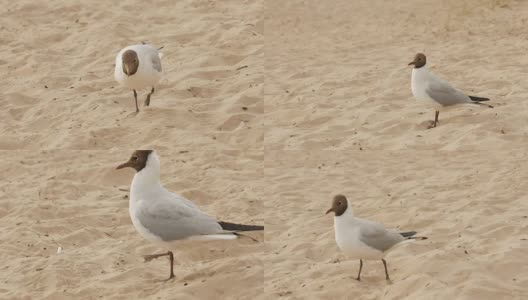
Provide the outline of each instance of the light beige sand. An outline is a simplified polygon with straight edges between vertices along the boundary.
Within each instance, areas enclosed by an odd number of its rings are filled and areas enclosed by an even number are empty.
[[[527,235],[528,223],[528,172],[526,168],[528,90],[526,86],[528,1],[417,1],[346,0],[326,1],[161,1],[155,6],[127,0],[110,4],[105,1],[22,1],[5,4],[0,11],[0,67],[0,90],[0,169],[4,175],[0,183],[0,299],[489,299],[528,299]],[[156,148],[162,158],[162,183],[198,203],[207,212],[223,220],[266,224],[266,233],[253,235],[262,243],[247,241],[184,244],[176,253],[175,281],[163,282],[169,272],[166,258],[144,264],[142,255],[163,251],[139,237],[128,217],[127,189],[133,175],[132,170],[113,170],[137,148]],[[345,193],[353,203],[355,214],[404,230],[417,230],[430,240],[400,246],[387,257],[392,283],[385,282],[382,262],[366,261],[361,282],[354,281],[359,263],[340,254],[334,241],[332,216],[324,215],[335,193]],[[165,76],[150,104],[134,117],[133,93],[118,86],[113,79],[113,63],[119,48],[145,39],[163,47]],[[493,109],[462,107],[441,113],[439,128],[425,129],[435,112],[411,98],[409,62],[416,52],[425,52],[434,71],[468,93],[492,98]],[[55,254],[60,245],[64,253]]]
[[[379,150],[410,149],[418,150],[489,149],[508,149],[516,145],[526,145],[527,130],[526,118],[528,91],[525,87],[528,42],[525,38],[528,7],[528,2],[479,0],[419,1],[400,1],[360,0],[356,1],[338,0],[329,5],[324,1],[266,1],[265,37],[266,75],[265,99],[266,149],[360,149]],[[496,109],[487,109],[476,106],[462,107],[440,114],[440,126],[433,131],[426,130],[430,120],[434,119],[434,110],[426,107],[413,98],[410,88],[411,67],[407,66],[417,52],[424,52],[433,71],[467,93],[490,97]]]
[[[528,298],[527,238],[528,220],[527,175],[525,150],[528,145],[526,68],[528,64],[526,32],[528,1],[389,1],[348,1],[266,1],[265,38],[266,75],[265,98],[265,176],[269,186],[265,198],[272,199],[271,208],[280,211],[278,219],[265,218],[267,225],[266,236],[270,248],[275,250],[271,268],[265,268],[265,287],[275,298],[312,299],[522,299]],[[356,214],[402,230],[417,230],[430,240],[400,246],[387,257],[393,284],[385,282],[382,262],[365,261],[362,283],[355,280],[360,263],[340,254],[334,240],[332,217],[323,215],[330,206],[332,196],[342,192],[352,200]],[[434,71],[468,93],[490,97],[495,108],[462,107],[440,114],[440,126],[432,130],[425,129],[435,113],[413,99],[410,89],[410,67],[406,66],[417,52],[425,52]]]
[[[133,173],[132,169],[114,170],[118,163],[126,161],[130,153],[122,151],[79,151],[58,150],[54,151],[3,151],[0,167],[10,178],[3,178],[0,213],[2,224],[2,254],[0,299],[207,299],[223,295],[239,299],[256,298],[263,293],[263,259],[264,244],[245,239],[233,242],[191,243],[183,245],[174,251],[176,280],[165,282],[169,274],[169,265],[167,257],[144,264],[142,255],[165,251],[144,240],[136,233],[128,215],[128,192],[120,189],[128,189]],[[167,187],[194,201],[205,211],[223,220],[242,223],[263,224],[262,210],[262,153],[224,150],[183,153],[160,151],[163,164],[162,181]],[[264,234],[251,234],[260,241],[264,241]],[[60,245],[64,252],[58,256],[57,249]]]
[[[459,153],[424,151],[410,153],[406,151],[361,151],[349,152],[328,150],[316,152],[294,151],[267,151],[265,157],[265,176],[270,187],[266,189],[265,198],[271,199],[270,208],[281,212],[277,218],[265,218],[267,244],[274,252],[271,257],[272,267],[265,269],[265,289],[275,297],[283,296],[292,299],[525,299],[528,295],[528,268],[526,264],[526,249],[528,241],[527,172],[524,165],[528,158],[526,154],[502,151],[489,155],[483,152],[466,151]],[[331,197],[341,192],[351,199],[355,215],[384,223],[389,228],[418,231],[420,235],[429,236],[428,240],[401,245],[386,256],[392,283],[386,283],[382,261],[365,261],[361,282],[355,281],[360,263],[340,254],[334,240],[333,217],[324,214],[331,204]]]
[[[19,1],[8,4],[1,15],[4,29],[0,38],[2,55],[0,64],[6,71],[1,76],[3,97],[2,118],[7,124],[2,126],[0,148],[5,149],[88,149],[133,148],[156,144],[159,148],[192,147],[199,149],[260,149],[263,137],[262,117],[263,109],[262,93],[263,83],[263,28],[261,3],[230,1],[229,2],[190,1],[165,1],[155,5],[145,5],[140,1],[119,1],[111,5],[106,1],[96,1],[84,4],[78,1],[47,1],[43,3],[32,1]],[[134,110],[133,92],[118,86],[113,77],[115,56],[121,48],[146,40],[163,47],[163,68],[166,76],[152,97],[151,106],[135,117],[128,117]],[[142,91],[139,98],[142,103],[148,91]]]
[[[151,245],[135,232],[128,215],[127,192],[118,190],[128,188],[133,175],[132,171],[114,171],[116,165],[127,160],[134,148],[157,148],[163,162],[162,181],[170,188],[193,200],[205,211],[225,221],[263,224],[262,180],[263,102],[263,42],[262,3],[249,1],[157,1],[158,5],[148,5],[141,1],[16,1],[1,7],[0,62],[1,105],[0,148],[4,150],[0,164],[3,174],[0,189],[1,254],[0,275],[0,299],[204,299],[218,297],[245,299],[263,297],[263,234],[254,235],[261,243],[244,240],[235,242],[185,245],[176,251],[176,281],[163,282],[168,276],[168,260],[164,258],[148,263],[143,262],[142,255],[164,250]],[[118,86],[113,77],[115,55],[123,47],[145,40],[164,47],[163,65],[166,75],[152,99],[151,106],[132,118],[134,105],[132,92]],[[64,254],[56,255],[58,245],[63,247]],[[147,91],[141,91],[141,104]]]

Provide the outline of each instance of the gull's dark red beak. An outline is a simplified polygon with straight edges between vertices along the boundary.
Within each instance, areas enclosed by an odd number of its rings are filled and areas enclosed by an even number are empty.
[[[128,167],[133,167],[134,164],[133,163],[130,159],[129,161],[118,166],[117,167],[116,169],[120,169]]]

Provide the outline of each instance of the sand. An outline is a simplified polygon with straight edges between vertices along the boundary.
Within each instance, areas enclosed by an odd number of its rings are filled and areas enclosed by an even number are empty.
[[[272,258],[272,268],[265,270],[265,289],[277,297],[286,296],[291,299],[521,299],[527,297],[528,269],[525,263],[528,224],[526,171],[521,163],[528,159],[528,155],[514,152],[503,152],[494,157],[481,152],[465,151],[456,154],[430,151],[411,154],[406,151],[359,151],[352,153],[328,150],[316,152],[294,151],[268,151],[265,157],[265,174],[270,185],[265,198],[272,199],[271,208],[282,212],[277,219],[265,218],[268,247],[277,252]],[[415,230],[430,239],[397,247],[386,257],[392,282],[386,283],[382,261],[365,261],[361,283],[355,280],[359,266],[359,261],[348,259],[338,251],[334,238],[332,216],[323,214],[331,205],[331,197],[339,192],[351,199],[355,215],[385,223],[387,227],[404,231]]]
[[[356,150],[503,150],[525,146],[527,129],[519,124],[525,124],[528,90],[523,87],[528,58],[525,54],[528,43],[522,36],[526,31],[528,4],[524,1],[400,1],[396,2],[362,0],[353,2],[342,0],[329,5],[322,1],[289,1],[281,5],[272,1],[266,2],[265,36],[266,76],[265,98],[266,149],[313,150],[317,149]],[[434,131],[427,130],[430,121],[434,119],[434,110],[426,107],[412,97],[410,86],[411,67],[407,65],[418,51],[425,53],[432,70],[465,92],[492,98],[493,110],[476,106],[462,107],[440,114],[440,127]]]
[[[0,169],[4,171],[0,185],[0,256],[0,299],[528,299],[527,235],[528,223],[528,153],[526,66],[528,2],[503,0],[427,1],[338,0],[334,1],[157,1],[155,6],[136,1],[49,1],[45,3],[23,0],[5,4],[0,10],[0,64],[5,72],[0,73]],[[142,255],[164,251],[137,235],[128,215],[128,190],[134,170],[114,170],[137,148],[156,149],[162,160],[161,181],[170,189],[183,195],[220,220],[266,225],[266,232],[252,234],[259,242],[243,239],[234,242],[184,243],[176,251],[175,280],[167,282],[168,259],[143,263]],[[354,280],[360,263],[341,254],[334,241],[332,216],[324,214],[337,192],[348,196],[357,215],[381,222],[391,229],[415,230],[430,239],[399,246],[386,257],[392,282],[385,282],[382,262],[365,261],[361,283]],[[117,85],[113,78],[114,57],[122,47],[142,41],[164,47],[164,76],[149,106],[134,116],[133,93]],[[416,52],[425,52],[432,70],[468,93],[491,98],[495,108],[459,107],[441,113],[438,128],[426,129],[435,112],[413,99],[410,89],[410,62]],[[147,91],[140,91],[141,104]]]
[[[51,151],[2,151],[2,169],[9,173],[11,177],[3,179],[1,203],[3,257],[0,294],[2,299],[139,299],[204,299],[216,295],[228,295],[235,298],[255,297],[261,294],[263,278],[262,244],[245,239],[232,243],[223,242],[183,244],[174,251],[177,264],[174,270],[178,280],[165,282],[169,274],[169,264],[166,258],[144,264],[142,255],[165,251],[142,239],[135,231],[128,215],[128,189],[134,170],[114,170],[118,164],[127,160],[130,153],[122,151],[92,151],[56,150]],[[181,153],[159,151],[163,164],[162,181],[167,187],[192,200],[205,211],[223,220],[242,223],[259,224],[264,222],[259,213],[263,208],[260,196],[263,186],[250,178],[262,177],[262,153],[224,150]],[[254,238],[263,241],[263,234],[253,234]],[[62,246],[62,254],[57,254],[57,248]]]
[[[105,0],[85,3],[81,1],[48,1],[44,3],[32,1],[20,1],[3,8],[2,54],[1,63],[8,72],[2,74],[3,100],[3,118],[7,123],[2,128],[1,149],[72,149],[93,150],[143,147],[147,145],[155,145],[159,148],[232,149],[262,149],[263,131],[262,121],[263,105],[263,29],[261,3],[233,1],[217,4],[205,1],[167,1],[154,5],[139,5],[141,1],[119,1],[110,6]],[[151,106],[143,114],[133,117],[129,115],[135,110],[133,92],[120,87],[113,79],[115,57],[122,47],[148,40],[156,46],[163,46],[163,68],[166,75],[152,97]],[[140,104],[149,91],[140,91]]]
[[[5,71],[1,73],[1,154],[0,167],[4,172],[0,188],[1,255],[0,274],[0,299],[204,299],[223,296],[234,299],[257,298],[263,294],[263,234],[255,234],[258,244],[246,239],[231,243],[214,243],[183,245],[175,251],[177,281],[164,282],[169,273],[167,258],[144,264],[142,255],[165,251],[150,244],[135,232],[128,215],[128,190],[133,174],[132,170],[114,170],[117,165],[127,160],[134,149],[157,149],[162,161],[162,182],[170,189],[190,198],[205,211],[221,220],[242,223],[263,224],[263,151],[263,29],[262,2],[163,1],[155,5],[140,5],[142,1],[44,1],[18,1],[3,5],[1,11],[0,64]],[[118,86],[113,77],[115,56],[122,47],[147,40],[163,48],[165,76],[153,97],[149,108],[140,107],[141,113],[136,116],[130,115],[135,110],[132,92]],[[148,91],[140,91],[141,104]],[[64,253],[56,255],[58,246]]]

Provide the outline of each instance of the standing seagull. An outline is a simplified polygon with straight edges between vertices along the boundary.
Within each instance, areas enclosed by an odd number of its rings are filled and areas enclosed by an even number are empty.
[[[426,102],[432,105],[435,109],[435,119],[433,125],[428,128],[436,127],[439,115],[441,109],[445,107],[461,104],[472,104],[486,106],[493,109],[493,106],[481,103],[480,102],[491,100],[488,98],[484,98],[473,96],[469,96],[457,89],[453,87],[446,81],[432,73],[426,65],[426,56],[419,52],[408,65],[414,65],[412,73],[411,85],[412,93],[417,100]]]
[[[149,106],[151,96],[155,90],[154,86],[158,83],[162,76],[161,58],[162,56],[159,50],[149,45],[141,44],[143,45],[134,45],[123,48],[118,54],[116,58],[114,77],[121,85],[133,90],[136,107],[136,113],[139,112],[136,89],[137,90],[143,89],[151,86],[151,90],[144,101],[145,106]]]
[[[336,195],[333,199],[332,207],[326,213],[334,212],[335,215],[334,220],[335,238],[339,248],[348,256],[356,259],[360,259],[360,266],[358,275],[356,279],[360,282],[360,276],[363,265],[362,259],[371,260],[376,260],[381,259],[385,268],[386,280],[390,280],[385,259],[384,258],[386,251],[390,249],[395,245],[405,240],[414,239],[418,240],[427,239],[426,237],[412,237],[417,233],[414,231],[400,233],[386,230],[382,224],[367,220],[354,217],[352,210],[346,197],[342,195]]]
[[[128,167],[134,168],[137,172],[133,178],[130,190],[129,211],[133,224],[138,232],[146,239],[166,248],[173,249],[173,242],[180,240],[232,240],[244,235],[237,233],[244,231],[256,231],[264,230],[264,226],[250,225],[244,225],[219,221],[201,211],[195,204],[181,196],[171,192],[164,188],[160,181],[160,162],[155,150],[136,150],[127,162],[118,166],[117,169]],[[144,256],[146,262],[162,256],[170,256],[170,279],[175,277],[173,271],[174,257],[172,251],[164,253]]]

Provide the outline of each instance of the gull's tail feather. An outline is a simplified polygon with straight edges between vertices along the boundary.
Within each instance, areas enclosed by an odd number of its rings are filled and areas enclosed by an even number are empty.
[[[407,239],[422,240],[424,240],[428,238],[426,237],[415,237],[414,235],[418,234],[417,233],[416,231],[412,231],[408,232],[404,232],[398,233]]]
[[[472,101],[477,102],[489,101],[491,99],[487,98],[474,96],[469,96],[469,97]]]
[[[414,231],[409,231],[411,232],[401,232],[400,235],[402,235],[404,237],[408,238],[413,236],[418,232]]]
[[[150,41],[146,40],[147,41],[141,41],[141,44],[144,45],[150,44]],[[164,48],[164,46],[160,46],[162,47],[157,48],[157,50],[160,50]]]
[[[490,108],[495,108],[492,106],[487,104],[481,103],[480,102],[488,101],[491,99],[487,98],[480,97],[474,96],[469,96],[469,97],[473,102],[470,103],[483,106],[486,106]]]
[[[224,230],[237,232],[244,231],[259,231],[264,230],[264,226],[256,225],[247,225],[232,223],[220,221],[219,224],[222,228]]]

